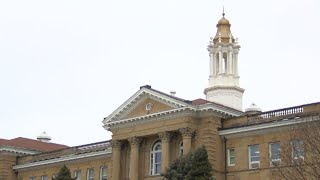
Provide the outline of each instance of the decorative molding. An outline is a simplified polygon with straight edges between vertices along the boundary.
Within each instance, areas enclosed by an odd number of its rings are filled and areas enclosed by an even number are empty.
[[[206,94],[208,91],[219,90],[217,89],[221,90],[219,89],[228,90],[234,90],[238,91],[242,93],[245,91],[244,89],[236,86],[216,86],[218,85],[206,88],[204,92]],[[232,76],[234,76],[233,74]]]
[[[112,130],[125,127],[130,127],[134,126],[138,124],[142,124],[147,122],[159,120],[172,119],[179,117],[187,116],[196,117],[204,117],[209,116],[213,114],[219,117],[223,118],[227,118],[239,116],[243,114],[243,112],[235,109],[212,103],[208,103],[208,104],[201,105],[199,106],[195,106],[183,107],[171,110],[165,111],[132,118],[120,120],[113,122],[106,123],[103,127],[107,130]],[[209,113],[203,113],[203,112],[207,111]]]
[[[135,137],[130,137],[132,138],[128,138],[128,142],[130,143],[131,148],[138,147],[139,147],[139,146],[141,142],[141,138]]]
[[[188,127],[185,128],[183,128],[179,129],[180,132],[183,138],[190,138],[194,135],[195,131],[196,130]]]
[[[142,102],[146,100],[149,96],[139,96],[133,101],[132,102],[132,103],[128,105],[128,106],[123,113],[119,114],[117,117],[117,119],[120,119],[126,116],[134,109],[139,106]]]
[[[46,165],[63,162],[77,160],[85,158],[92,158],[96,156],[101,156],[111,154],[111,148],[108,149],[103,151],[93,152],[81,154],[76,155],[76,154],[63,157],[54,159],[47,160],[35,162],[25,164],[17,165],[13,166],[13,170],[18,170],[26,168],[28,168]]]
[[[228,129],[219,131],[219,135],[228,138],[233,138],[249,136],[274,132],[278,132],[286,130],[288,130],[293,126],[297,124],[303,123],[320,120],[320,116],[314,116],[310,117],[301,117],[303,118],[297,117],[292,120],[288,120],[286,119],[278,121],[268,123],[264,123],[260,124],[247,126],[243,127]]]
[[[149,114],[142,116],[126,119],[114,122],[111,122],[104,125],[104,128],[108,130],[112,130],[114,129],[126,127],[130,127],[134,126],[138,124],[141,124],[152,121],[168,119],[171,119],[184,116],[187,115],[195,115],[193,111],[192,110],[191,112],[189,107],[182,107],[184,108],[180,108],[172,110],[165,111],[157,113]]]
[[[114,150],[118,149],[121,149],[122,145],[122,141],[118,140],[113,140],[111,141],[112,149],[116,149]]]
[[[41,151],[28,150],[28,149],[21,148],[10,146],[0,146],[0,151],[11,152],[11,153],[24,154],[34,154],[41,153]]]
[[[170,142],[170,141],[172,134],[173,133],[167,132],[162,132],[158,134],[159,138],[161,141],[162,142]]]
[[[104,118],[103,122],[105,125],[109,122],[113,122],[111,121],[118,120],[120,116],[121,117],[123,112],[127,111],[128,107],[129,108],[138,100],[144,95],[148,95],[151,98],[155,98],[156,100],[160,100],[161,102],[168,103],[173,107],[180,107],[187,106],[188,104],[184,102],[171,97],[169,95],[165,95],[151,89],[143,88],[142,88],[138,91],[125,102],[112,113],[108,116],[109,117]]]

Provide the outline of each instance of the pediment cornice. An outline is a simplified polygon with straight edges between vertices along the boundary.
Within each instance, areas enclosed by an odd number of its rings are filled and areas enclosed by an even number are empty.
[[[184,102],[182,99],[178,101],[178,98],[172,97],[170,95],[166,95],[157,91],[150,89],[146,88],[142,88],[138,91],[125,102],[106,118],[104,118],[103,122],[105,125],[116,121],[120,121],[124,117],[137,106],[141,102],[148,98],[152,99],[167,105],[173,108],[179,108],[183,107],[188,106],[188,103]]]
[[[200,105],[194,105],[189,101],[174,97],[158,91],[154,90],[150,88],[142,88],[132,96],[111,114],[103,120],[104,128],[107,130],[116,129],[124,127],[128,127],[147,122],[158,120],[169,119],[173,119],[177,117],[188,116],[202,117],[211,116],[216,116],[222,118],[226,118],[235,117],[240,115],[244,112],[214,103],[208,103]],[[131,112],[147,98],[149,98],[167,105],[173,108],[172,109],[139,116],[135,117],[126,118],[126,115]]]

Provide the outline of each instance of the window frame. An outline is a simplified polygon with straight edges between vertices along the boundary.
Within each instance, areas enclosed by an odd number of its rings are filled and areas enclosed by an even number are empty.
[[[87,180],[94,180],[94,168],[88,168],[87,171]],[[92,170],[92,177],[89,177],[90,173],[89,174],[90,170]]]
[[[77,178],[74,180],[81,180],[81,174],[81,170],[75,170],[74,173],[74,178]],[[78,173],[80,174],[80,177],[77,176],[77,172]]]
[[[248,155],[249,169],[258,169],[260,168],[260,149],[259,144],[252,144],[254,145],[249,145],[248,148]],[[251,147],[254,147],[257,146],[258,150],[257,156],[251,156]],[[258,161],[252,161],[251,159],[255,157],[258,157],[259,159]],[[258,164],[258,167],[252,167],[253,164]]]
[[[235,148],[228,148],[227,151],[227,165],[230,166],[235,166]],[[232,150],[234,154],[233,156],[230,156],[230,151]],[[231,158],[234,158],[234,162],[232,165],[231,163],[230,159],[231,161]]]
[[[183,154],[183,140],[181,140],[181,142],[179,144],[179,156],[182,156]]]
[[[103,180],[103,169],[105,169],[106,173],[106,179],[105,180],[109,179],[108,178],[108,174],[107,170],[108,170],[107,166],[101,166],[100,169],[100,175],[99,179],[102,180]]]
[[[281,147],[280,142],[272,142],[270,143],[269,144],[269,166],[271,167],[275,167],[274,164],[277,163],[280,165],[281,163]],[[274,145],[277,144],[279,146],[278,151],[278,158],[274,159],[272,158],[274,154],[272,154],[272,145]]]
[[[150,152],[150,167],[149,165],[150,171],[150,176],[160,175],[161,173],[162,154],[162,145],[161,141],[156,141],[152,146]],[[155,162],[156,158],[155,158],[157,153],[160,153],[161,159],[160,157],[160,162]],[[160,170],[161,171],[157,172],[156,165],[159,165],[160,166]],[[161,150],[155,150],[155,149],[159,144],[160,146]]]
[[[30,179],[28,180],[36,180],[36,176],[32,176],[28,178]]]
[[[304,143],[303,140],[296,139],[291,141],[292,158],[292,164],[300,164],[304,161],[305,153]],[[302,147],[298,147],[298,148],[302,148],[300,149],[296,149],[294,143],[297,142],[302,143],[298,145]],[[299,153],[301,151],[298,151],[302,149],[302,150],[303,155],[302,156],[298,155],[300,156],[295,156],[295,153]],[[300,162],[294,163],[298,160],[302,160],[302,162]]]

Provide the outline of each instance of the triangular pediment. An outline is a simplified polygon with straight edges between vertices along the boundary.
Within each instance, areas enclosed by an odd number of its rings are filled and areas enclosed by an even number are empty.
[[[114,112],[104,119],[103,123],[106,126],[111,123],[123,120],[146,115],[180,108],[185,107],[190,105],[190,102],[164,93],[153,89],[149,86],[145,86],[147,87],[143,87],[132,96],[126,101],[118,108]]]
[[[127,119],[142,116],[150,114],[157,113],[170,110],[177,108],[178,108],[178,106],[168,103],[162,102],[157,99],[154,98],[147,95],[144,95],[146,96],[142,98],[140,102],[133,105],[132,106],[128,112],[124,113],[124,114],[121,119]]]

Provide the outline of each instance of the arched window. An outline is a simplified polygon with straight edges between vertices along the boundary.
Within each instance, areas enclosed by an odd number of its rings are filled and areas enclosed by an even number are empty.
[[[179,155],[182,156],[183,154],[183,141],[181,141],[179,145]]]
[[[160,175],[161,171],[162,148],[161,143],[162,142],[159,141],[155,142],[151,149],[150,158],[150,175]]]

